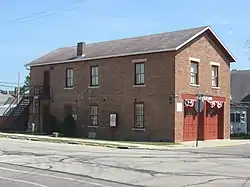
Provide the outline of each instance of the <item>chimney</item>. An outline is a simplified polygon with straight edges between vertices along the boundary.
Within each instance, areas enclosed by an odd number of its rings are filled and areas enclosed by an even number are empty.
[[[85,48],[85,42],[78,42],[77,45],[77,56],[84,56]]]

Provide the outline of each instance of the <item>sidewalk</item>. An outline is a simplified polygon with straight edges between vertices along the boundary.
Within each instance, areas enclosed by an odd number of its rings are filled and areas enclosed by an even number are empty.
[[[111,141],[106,140],[86,139],[69,138],[59,137],[53,137],[41,135],[29,135],[25,134],[5,133],[0,133],[0,137],[4,138],[15,139],[25,140],[36,141],[41,141],[54,143],[58,143],[77,144],[81,145],[98,146],[114,148],[129,149],[139,149],[158,150],[179,149],[192,148],[196,148],[196,142],[194,141],[177,144],[166,143],[166,145],[153,145],[149,142],[143,142],[145,143],[139,142],[133,142]],[[198,144],[198,148],[218,147],[225,146],[233,146],[245,144],[250,144],[250,140],[211,140],[207,141],[199,141]]]
[[[202,148],[217,147],[233,146],[246,144],[250,144],[250,140],[249,139],[243,140],[245,139],[227,139],[223,140],[215,140],[199,141],[198,143],[198,147]],[[182,144],[187,147],[195,147],[196,145],[196,141],[191,141],[189,142],[183,142]]]

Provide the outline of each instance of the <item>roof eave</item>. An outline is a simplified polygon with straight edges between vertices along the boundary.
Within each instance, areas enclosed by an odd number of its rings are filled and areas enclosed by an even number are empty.
[[[82,58],[70,60],[66,60],[50,62],[44,62],[35,64],[29,63],[25,65],[26,68],[29,67],[41,66],[46,65],[58,64],[69,63],[84,61],[93,60],[103,59],[110,58],[120,57],[136,55],[140,55],[153,53],[164,52],[176,51],[176,48],[169,48],[171,49],[154,50],[142,52],[129,53],[123,54],[111,55],[95,57],[87,58]]]

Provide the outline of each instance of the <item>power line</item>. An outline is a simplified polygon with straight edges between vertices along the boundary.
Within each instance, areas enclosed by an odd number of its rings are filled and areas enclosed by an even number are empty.
[[[45,14],[46,13],[48,12],[44,11],[43,12],[39,12],[32,15],[30,15],[19,18],[6,22],[9,23],[13,23],[17,21],[21,21],[27,19],[31,17],[34,17]]]
[[[54,11],[56,12],[48,12],[44,11],[40,12],[30,15],[15,19],[11,21],[5,22],[8,24],[15,23],[19,24],[17,23],[23,23],[28,21],[40,19],[42,18],[51,16],[59,14],[64,12],[68,12],[76,9],[79,8],[78,4],[79,5],[86,1],[87,0],[81,0],[80,3],[73,4],[75,5],[71,7],[64,10],[65,9],[61,9]],[[76,4],[77,6],[75,7]]]
[[[18,85],[18,83],[10,82],[8,82],[0,81],[0,84],[7,84],[14,85]],[[23,83],[19,83],[19,85],[23,85]]]
[[[0,84],[0,87],[13,88],[18,87],[16,86],[4,85]]]

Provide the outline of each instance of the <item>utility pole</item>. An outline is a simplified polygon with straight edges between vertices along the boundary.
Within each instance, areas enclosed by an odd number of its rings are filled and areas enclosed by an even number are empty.
[[[201,94],[197,94],[196,96],[196,100],[195,109],[197,113],[197,134],[196,143],[196,147],[198,147],[199,136],[200,132],[200,114],[204,107],[203,100],[203,95]]]
[[[17,103],[19,103],[19,99],[20,85],[20,72],[18,72],[18,82],[17,95]]]

